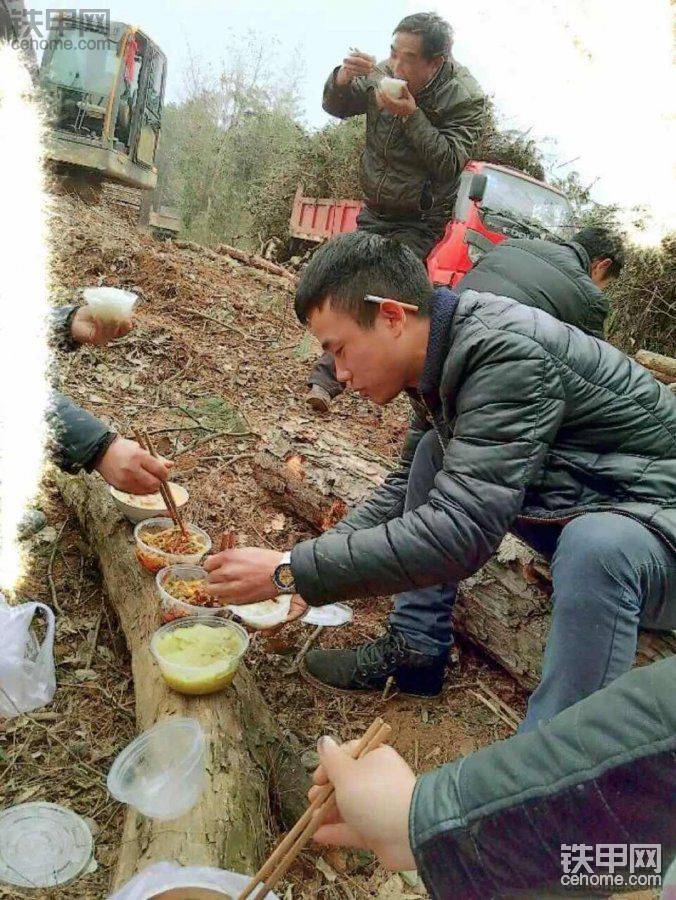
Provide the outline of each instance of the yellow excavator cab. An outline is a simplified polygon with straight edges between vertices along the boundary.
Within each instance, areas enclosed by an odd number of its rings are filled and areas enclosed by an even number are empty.
[[[71,18],[65,10],[49,31],[38,77],[39,83],[46,100],[50,127],[47,134],[47,156],[57,163],[91,170],[101,177],[146,190],[153,189],[158,181],[155,160],[160,134],[166,72],[166,57],[153,41],[139,29],[120,22],[83,23],[81,17]]]

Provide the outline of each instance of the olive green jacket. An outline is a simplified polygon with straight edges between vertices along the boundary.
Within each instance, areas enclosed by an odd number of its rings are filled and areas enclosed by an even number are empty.
[[[453,60],[447,60],[432,80],[416,98],[417,110],[408,117],[395,116],[379,107],[375,99],[375,82],[371,76],[355,78],[348,86],[340,87],[334,82],[337,69],[329,76],[324,89],[323,108],[332,115],[343,118],[366,113],[366,143],[361,166],[361,185],[366,205],[375,213],[383,218],[442,220],[450,218],[458,187],[459,177],[478,139],[484,121],[485,96],[468,70]]]

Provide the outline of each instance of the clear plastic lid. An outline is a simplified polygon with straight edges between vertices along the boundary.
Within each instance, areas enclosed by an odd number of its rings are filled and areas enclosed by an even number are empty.
[[[82,818],[70,810],[55,804],[43,802],[32,802],[8,808],[0,813],[0,881],[16,886],[32,888],[51,887],[71,882],[89,870],[93,862],[93,839],[89,826]]]
[[[314,625],[320,625],[326,627],[335,627],[343,625],[351,621],[353,617],[353,610],[348,605],[341,603],[336,603],[317,607],[310,607],[306,613],[301,617],[301,621]]]

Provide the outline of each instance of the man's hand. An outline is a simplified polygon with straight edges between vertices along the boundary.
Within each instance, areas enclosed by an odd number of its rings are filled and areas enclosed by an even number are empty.
[[[364,76],[370,74],[376,63],[375,57],[357,50],[352,50],[348,56],[344,58],[342,66],[336,74],[335,81],[336,85],[341,86],[345,86],[351,82],[354,77]]]
[[[81,306],[71,318],[71,334],[73,341],[79,344],[86,344],[94,346],[104,346],[110,342],[127,334],[133,326],[131,319],[109,322],[102,322],[93,315],[88,306]]]
[[[279,593],[272,579],[276,567],[281,564],[284,553],[263,548],[248,547],[223,551],[214,555],[207,557],[203,565],[209,574],[206,589],[206,593],[236,605],[245,604],[278,597]]]
[[[402,96],[397,99],[393,99],[383,91],[379,90],[375,90],[375,98],[378,106],[394,115],[405,117],[411,115],[418,108],[415,99],[406,85],[402,90]]]
[[[166,481],[173,463],[160,457],[156,458],[133,441],[117,436],[95,468],[109,484],[122,491],[134,494],[150,494],[159,490],[160,483]]]
[[[317,843],[372,850],[387,868],[398,871],[409,871],[416,867],[409,841],[408,827],[410,806],[416,779],[412,770],[392,747],[385,745],[368,753],[360,760],[353,760],[346,751],[356,742],[340,747],[329,737],[322,737],[318,743],[320,764],[313,776],[314,785],[307,794],[311,802],[328,780],[335,788],[335,804],[323,819],[323,823],[313,837]]]

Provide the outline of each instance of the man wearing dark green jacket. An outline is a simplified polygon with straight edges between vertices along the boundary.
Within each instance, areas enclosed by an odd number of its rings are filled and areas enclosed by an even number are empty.
[[[330,75],[324,88],[323,109],[340,119],[366,114],[366,145],[361,159],[360,178],[365,204],[357,220],[357,228],[399,240],[424,259],[441,236],[452,213],[462,171],[480,135],[485,112],[485,95],[469,71],[452,58],[452,28],[434,13],[420,13],[405,17],[395,28],[389,59],[377,66],[375,58],[355,50]],[[307,402],[318,411],[325,411],[342,388],[336,379],[331,357],[323,356],[308,379],[312,389]],[[400,97],[395,99],[379,86],[383,74],[407,82]]]
[[[629,670],[634,658],[639,623],[656,628],[676,627],[676,397],[621,351],[541,311],[496,295],[432,289],[422,263],[404,246],[359,232],[335,238],[316,253],[304,271],[296,296],[296,312],[326,349],[335,353],[338,378],[382,406],[407,390],[415,410],[401,465],[370,498],[325,535],[295,545],[288,560],[279,552],[255,548],[227,551],[208,560],[212,593],[237,604],[295,591],[310,605],[397,592],[387,634],[352,650],[312,651],[306,659],[308,677],[332,690],[381,690],[391,675],[402,691],[431,697],[440,691],[452,636],[451,611],[457,585],[487,562],[510,528],[552,558],[553,612],[540,685],[531,697],[524,729],[530,729]]]
[[[636,669],[560,714],[536,731],[504,740],[417,777],[391,747],[381,747],[356,762],[329,738],[321,738],[318,747],[321,765],[315,774],[311,800],[328,780],[334,785],[337,807],[314,837],[320,843],[373,850],[387,868],[406,871],[417,867],[431,898],[473,900],[515,896],[541,898],[570,893],[590,897],[643,888],[659,888],[676,853],[676,822],[673,814],[676,792],[676,657]]]
[[[148,494],[158,490],[161,481],[166,481],[171,463],[154,457],[136,443],[119,435],[100,420],[59,392],[53,390],[46,418],[50,427],[48,450],[53,461],[64,471],[73,474],[83,471],[98,471],[109,484],[123,491],[138,494]],[[67,352],[75,350],[83,344],[103,346],[131,330],[131,322],[116,324],[101,323],[92,315],[87,306],[70,305],[54,308],[50,324],[50,337],[54,347]]]
[[[460,294],[465,290],[474,290],[504,296],[544,310],[562,321],[575,326],[599,338],[604,337],[604,324],[610,308],[603,292],[620,273],[624,259],[622,243],[618,236],[606,228],[591,226],[581,230],[566,243],[558,243],[537,239],[509,239],[499,244],[485,255],[457,284],[455,290]]]

